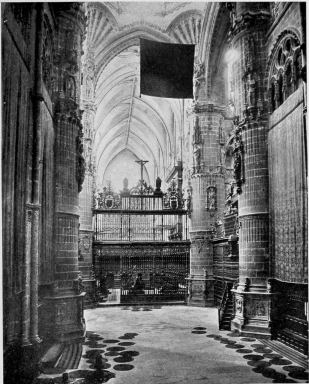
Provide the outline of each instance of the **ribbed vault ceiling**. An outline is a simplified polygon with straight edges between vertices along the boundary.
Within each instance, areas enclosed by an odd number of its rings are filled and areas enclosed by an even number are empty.
[[[97,109],[94,125],[94,135],[93,150],[96,160],[96,165],[99,185],[105,184],[104,175],[112,173],[108,169],[111,164],[119,164],[119,157],[123,156],[123,167],[126,167],[126,154],[130,151],[137,158],[150,161],[145,165],[152,185],[158,175],[163,179],[175,160],[173,154],[179,151],[179,140],[175,139],[181,135],[183,120],[183,101],[175,99],[166,99],[140,95],[140,66],[139,37],[160,41],[191,44],[198,44],[202,21],[203,9],[206,3],[165,3],[111,2],[109,3],[87,3],[87,14],[88,20],[87,37],[85,41],[85,53],[90,50],[94,53],[95,63],[95,102]],[[138,181],[129,179],[129,187],[133,187]],[[116,156],[118,162],[112,162]],[[115,179],[113,184],[117,187],[117,183]],[[115,169],[115,178],[118,173]]]

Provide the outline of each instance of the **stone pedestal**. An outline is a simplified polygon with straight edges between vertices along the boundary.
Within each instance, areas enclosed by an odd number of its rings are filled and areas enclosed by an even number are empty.
[[[197,276],[191,275],[188,279],[188,295],[187,304],[191,306],[206,307],[213,307],[213,279],[209,279],[204,276]]]
[[[272,323],[271,319],[272,299],[273,294],[265,292],[266,293],[248,292],[240,292],[236,290],[231,290],[234,295],[234,317],[231,326],[231,331],[238,331],[243,335],[244,335],[262,338],[270,338],[271,334],[271,329]]]

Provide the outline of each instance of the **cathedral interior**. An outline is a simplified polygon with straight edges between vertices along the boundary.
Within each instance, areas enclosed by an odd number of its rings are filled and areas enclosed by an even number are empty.
[[[306,33],[306,2],[53,2],[1,3],[2,29],[2,259],[3,383],[104,383],[233,383],[308,382],[308,254]],[[143,40],[192,47],[192,97],[164,97],[164,92],[173,88],[157,86],[163,97],[142,93],[142,44]],[[166,63],[170,79],[179,69]],[[164,55],[157,54],[157,61],[164,60]]]

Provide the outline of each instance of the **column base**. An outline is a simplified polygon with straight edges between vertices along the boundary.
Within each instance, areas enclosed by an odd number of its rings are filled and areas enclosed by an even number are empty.
[[[85,334],[85,321],[83,315],[83,301],[86,294],[84,291],[78,295],[73,295],[50,297],[44,298],[44,313],[42,321],[44,324],[44,335],[46,340],[61,342],[74,339],[83,339]]]
[[[192,275],[192,276],[188,278],[188,295],[187,304],[188,306],[207,307],[214,307],[214,299],[213,290],[214,282],[212,279],[208,279],[203,276],[196,276]]]
[[[231,331],[237,331],[242,335],[251,336],[253,337],[270,339],[271,337],[272,326],[271,315],[271,303],[272,293],[263,292],[243,292],[235,290],[230,290],[234,295],[234,317],[231,322]]]

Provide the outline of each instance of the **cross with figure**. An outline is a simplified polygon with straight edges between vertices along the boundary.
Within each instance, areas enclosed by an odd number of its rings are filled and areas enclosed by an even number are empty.
[[[141,160],[137,161],[134,161],[140,164],[141,166],[141,181],[140,179],[141,186],[141,194],[143,194],[143,184],[144,186],[143,181],[144,183],[143,176],[143,167],[145,163],[149,162],[150,161]]]

